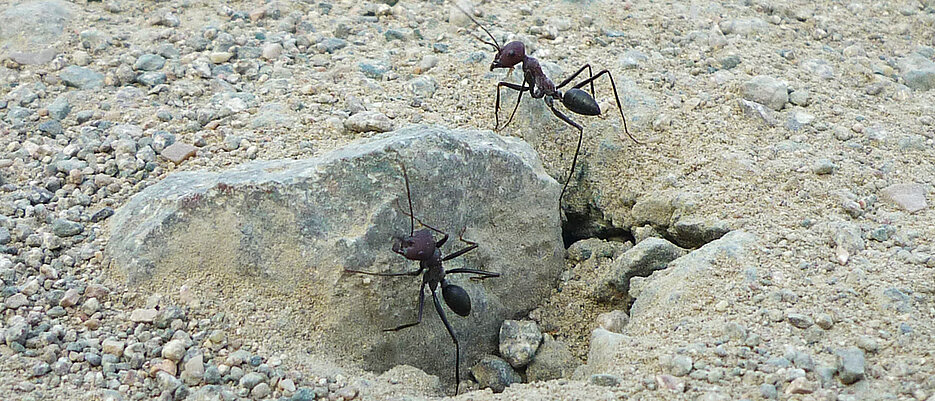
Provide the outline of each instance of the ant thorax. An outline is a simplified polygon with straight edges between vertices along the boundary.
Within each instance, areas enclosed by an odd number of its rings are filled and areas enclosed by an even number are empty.
[[[542,70],[541,66],[535,58],[527,56],[523,63],[523,68],[525,80],[531,84],[532,88],[531,96],[534,98],[540,98],[547,94],[551,95],[555,93],[555,85],[545,74]]]

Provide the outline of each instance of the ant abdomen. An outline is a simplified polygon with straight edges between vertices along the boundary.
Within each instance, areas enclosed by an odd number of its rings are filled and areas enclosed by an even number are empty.
[[[471,310],[471,301],[469,295],[462,287],[451,284],[445,284],[442,288],[443,297],[449,308],[457,314],[463,317],[469,315]]]
[[[592,116],[601,114],[599,106],[593,97],[585,91],[577,88],[572,88],[563,94],[561,101],[566,108],[578,114]]]

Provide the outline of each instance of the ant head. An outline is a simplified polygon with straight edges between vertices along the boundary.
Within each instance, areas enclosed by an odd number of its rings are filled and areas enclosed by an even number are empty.
[[[501,48],[496,55],[491,67],[491,71],[497,68],[512,68],[523,61],[526,57],[524,44],[519,41],[514,41],[508,43]]]
[[[392,250],[396,253],[401,255],[410,260],[425,260],[431,257],[437,250],[434,239],[430,231],[426,229],[417,231],[411,236],[403,238],[395,238]]]

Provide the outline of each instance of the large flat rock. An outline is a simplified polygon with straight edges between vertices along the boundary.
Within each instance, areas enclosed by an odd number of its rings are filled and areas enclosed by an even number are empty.
[[[381,272],[412,271],[419,265],[391,252],[394,236],[409,235],[409,221],[396,204],[406,207],[406,193],[399,160],[407,165],[415,214],[426,223],[452,234],[442,251],[444,255],[464,246],[457,235],[465,226],[464,238],[479,242],[479,249],[445,263],[447,268],[465,267],[500,272],[502,277],[474,282],[464,275],[450,275],[448,280],[464,287],[473,299],[473,313],[463,319],[445,308],[462,344],[462,377],[482,354],[495,352],[500,322],[524,314],[547,296],[562,267],[563,252],[558,204],[559,184],[546,174],[535,152],[525,142],[484,131],[449,130],[438,127],[412,127],[382,134],[312,159],[251,162],[223,172],[176,172],[134,196],[110,218],[111,239],[106,249],[115,276],[129,284],[174,296],[184,284],[201,297],[232,305],[248,302],[275,324],[248,323],[243,330],[244,336],[283,337],[339,359],[349,359],[368,369],[385,370],[399,364],[410,364],[453,383],[454,347],[428,296],[422,325],[389,334],[380,330],[415,320],[420,277],[387,278],[345,273],[344,268]],[[232,307],[227,313],[249,320]]]

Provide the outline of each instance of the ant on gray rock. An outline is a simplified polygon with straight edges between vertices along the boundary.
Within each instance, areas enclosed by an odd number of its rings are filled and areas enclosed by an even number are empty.
[[[453,259],[477,248],[477,243],[463,239],[464,228],[459,235],[460,240],[469,246],[442,257],[440,249],[450,237],[447,233],[426,224],[414,216],[407,171],[404,164],[400,162],[404,178],[409,206],[409,213],[402,211],[397,198],[397,206],[405,216],[410,217],[410,233],[408,237],[396,238],[392,247],[392,251],[412,261],[419,261],[419,268],[415,271],[395,273],[379,273],[345,269],[346,272],[380,276],[417,276],[423,273],[419,296],[418,316],[415,322],[403,324],[393,328],[384,329],[385,332],[396,331],[417,325],[422,321],[425,293],[425,287],[428,286],[433,298],[435,309],[451,337],[456,347],[455,372],[457,395],[460,385],[460,344],[437,296],[436,289],[441,286],[443,299],[450,309],[462,317],[469,315],[471,310],[471,300],[467,292],[460,286],[445,281],[445,274],[476,274],[480,277],[471,277],[471,279],[478,280],[500,276],[500,273],[466,268],[459,268],[444,270],[442,262]],[[416,221],[426,228],[415,231],[414,226]],[[444,236],[439,240],[435,241],[432,231]]]
[[[509,125],[514,116],[524,92],[529,92],[534,99],[542,98],[553,114],[579,131],[579,137],[569,174],[561,192],[559,201],[560,205],[575,168],[583,137],[583,127],[555,108],[553,102],[557,99],[567,109],[577,114],[591,116],[602,114],[600,108],[594,98],[594,80],[606,74],[610,81],[627,136],[637,144],[641,144],[628,131],[625,118],[614,81],[611,73],[605,69],[593,75],[590,64],[585,64],[576,72],[556,86],[544,73],[537,59],[526,55],[524,43],[513,40],[502,47],[490,32],[467,12],[455,3],[454,6],[485,32],[493,42],[486,41],[472,33],[473,37],[483,43],[494,47],[497,51],[489,71],[500,68],[507,68],[511,70],[520,62],[524,77],[521,85],[503,81],[498,82],[495,109],[495,130],[499,131]],[[500,91],[502,87],[519,91],[516,104],[507,123],[499,128]],[[560,89],[567,85],[585,70],[586,68],[590,77],[579,82],[563,93]],[[590,85],[591,93],[581,90],[586,85]]]

